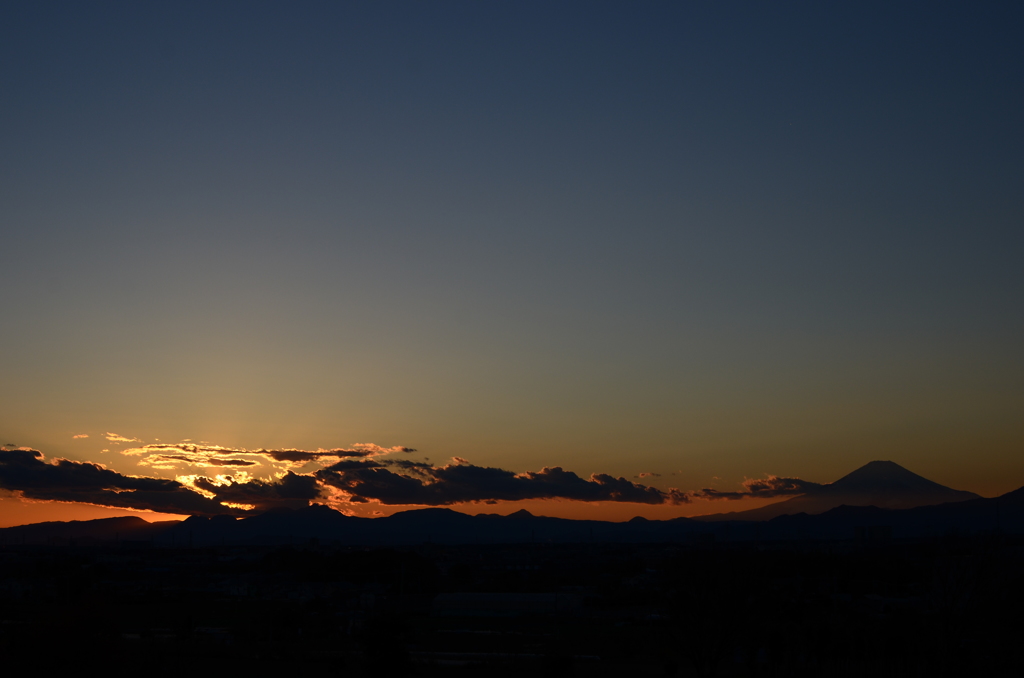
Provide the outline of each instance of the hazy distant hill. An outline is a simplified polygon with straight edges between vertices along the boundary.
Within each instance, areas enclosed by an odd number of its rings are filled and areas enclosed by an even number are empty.
[[[929,480],[910,471],[891,461],[872,461],[833,483],[821,486],[808,493],[756,509],[695,517],[700,521],[764,521],[784,515],[807,514],[820,514],[840,506],[871,506],[890,509],[904,509],[977,499],[979,495],[966,491],[955,490]]]
[[[13,545],[24,544],[40,544],[63,545],[75,544],[84,545],[91,543],[125,541],[145,541],[153,539],[178,522],[176,521],[165,521],[150,523],[141,518],[133,516],[126,516],[82,521],[54,521],[0,529],[0,543]]]
[[[766,522],[741,524],[760,526],[758,538],[772,540],[849,538],[855,535],[857,528],[885,527],[890,529],[892,538],[920,537],[988,533],[1024,534],[1024,487],[994,498],[983,498],[905,509],[883,509],[872,506],[841,506],[817,515],[802,514],[780,516]],[[708,527],[730,526],[738,523],[722,522],[708,524]]]

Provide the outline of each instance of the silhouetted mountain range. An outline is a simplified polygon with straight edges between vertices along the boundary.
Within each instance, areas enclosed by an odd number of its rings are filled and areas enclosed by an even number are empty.
[[[624,523],[540,517],[523,510],[509,515],[483,514],[474,516],[443,508],[412,510],[374,519],[348,516],[319,503],[302,509],[277,509],[245,519],[222,516],[153,523],[132,517],[66,522],[53,522],[0,529],[0,545],[35,544],[74,545],[117,541],[179,547],[240,544],[301,545],[315,541],[356,545],[477,544],[547,542],[600,542],[609,543],[742,541],[747,540],[832,539],[878,536],[901,538],[961,533],[999,532],[1024,534],[1024,487],[996,498],[984,498],[938,485],[889,462],[873,462],[816,492],[764,508],[819,508],[837,500],[872,501],[888,506],[927,501],[931,504],[906,508],[842,504],[817,513],[803,511],[771,516],[766,521],[739,518],[766,514],[762,509],[694,519],[650,520],[638,517]],[[951,498],[944,503],[933,501],[940,497]]]
[[[785,515],[793,515],[801,513],[820,514],[840,506],[872,506],[891,509],[905,509],[981,498],[976,493],[951,489],[916,474],[891,461],[873,461],[832,483],[814,487],[804,494],[763,507],[743,511],[701,516],[696,519],[706,521],[720,521],[747,520],[762,521]]]
[[[84,521],[53,521],[0,529],[0,541],[5,544],[66,542],[78,540],[82,542],[97,541],[141,541],[153,539],[179,523],[179,521],[163,521],[150,523],[139,517],[128,516]]]

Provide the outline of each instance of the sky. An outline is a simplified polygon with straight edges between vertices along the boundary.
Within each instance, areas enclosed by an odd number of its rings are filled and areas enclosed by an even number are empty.
[[[943,485],[993,496],[1024,486],[1024,228],[1024,9],[1012,3],[666,3],[8,2],[0,10],[0,276],[0,438],[0,525],[120,515],[149,506],[146,519],[322,501],[361,516],[421,506],[624,520],[636,515],[663,518],[753,507],[813,482],[830,482],[874,459],[890,459]],[[309,452],[302,464],[273,456],[285,450]]]

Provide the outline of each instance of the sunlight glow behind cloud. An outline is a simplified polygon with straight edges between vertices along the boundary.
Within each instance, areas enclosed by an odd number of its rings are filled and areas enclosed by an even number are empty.
[[[556,466],[522,472],[475,465],[465,458],[453,457],[451,463],[439,466],[426,461],[390,456],[415,452],[412,448],[361,443],[345,448],[309,450],[289,449],[247,449],[182,443],[174,445],[154,444],[123,450],[122,455],[138,459],[138,466],[166,470],[183,465],[200,469],[237,469],[232,472],[178,474],[174,480],[121,474],[98,464],[57,458],[48,461],[35,449],[0,450],[0,487],[34,501],[61,501],[184,514],[244,514],[276,508],[298,508],[323,501],[341,510],[364,504],[439,506],[470,503],[490,504],[531,500],[559,500],[626,503],[646,505],[681,505],[697,500],[734,500],[802,494],[818,484],[775,476],[744,482],[742,491],[660,489],[599,472],[585,478]],[[293,471],[306,466],[305,472]]]

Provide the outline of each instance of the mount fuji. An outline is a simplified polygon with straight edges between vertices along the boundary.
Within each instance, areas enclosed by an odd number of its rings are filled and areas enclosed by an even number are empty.
[[[967,491],[956,490],[934,482],[916,474],[891,461],[872,461],[832,483],[819,486],[804,494],[759,508],[744,511],[698,516],[695,520],[708,521],[729,521],[734,520],[757,521],[769,520],[778,516],[805,513],[813,515],[820,514],[840,506],[872,506],[888,509],[906,509],[981,498],[977,494]]]

